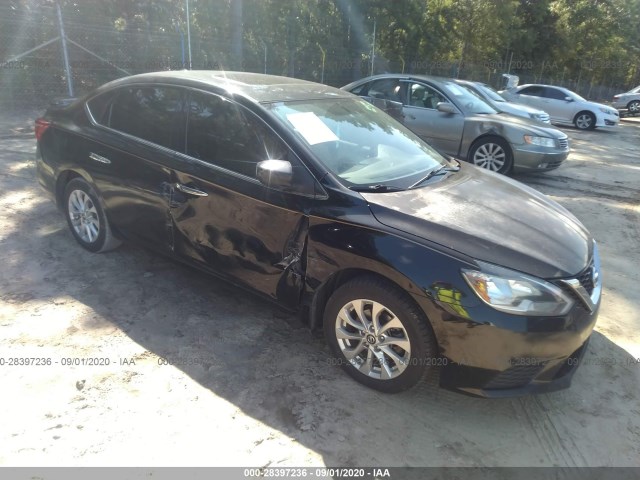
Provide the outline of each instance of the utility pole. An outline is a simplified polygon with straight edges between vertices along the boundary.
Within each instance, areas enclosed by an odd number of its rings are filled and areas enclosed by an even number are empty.
[[[64,65],[66,74],[68,91],[70,97],[74,97],[74,92],[72,74],[69,62],[69,60],[66,39],[62,17],[61,9],[59,3],[56,2],[57,13],[59,26],[62,49]]]
[[[191,47],[190,24],[189,1],[190,0],[185,0],[186,2],[186,11],[187,29],[187,33],[188,55],[188,67],[190,71],[192,68],[192,54]]]
[[[375,56],[376,33],[376,19],[374,19],[373,34],[372,54],[371,63],[371,71],[370,75],[373,75],[374,70]]]

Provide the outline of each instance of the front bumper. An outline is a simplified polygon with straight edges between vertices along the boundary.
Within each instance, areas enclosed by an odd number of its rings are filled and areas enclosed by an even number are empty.
[[[521,172],[544,171],[557,168],[565,161],[569,154],[570,150],[568,147],[564,149],[543,147],[532,145],[512,145],[512,149],[514,157],[514,172]]]
[[[573,376],[583,357],[598,315],[599,300],[592,312],[578,300],[569,313],[561,317],[527,317],[502,313],[486,305],[460,310],[441,303],[435,307],[423,305],[434,327],[440,350],[440,384],[443,388],[473,396],[489,398],[500,398],[555,391],[569,387]]]
[[[611,115],[602,113],[597,116],[596,123],[596,127],[602,128],[605,127],[613,127],[617,126],[620,120],[619,115]]]

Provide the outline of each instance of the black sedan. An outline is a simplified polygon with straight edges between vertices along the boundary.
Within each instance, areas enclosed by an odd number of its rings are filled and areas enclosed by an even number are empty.
[[[438,367],[442,386],[478,396],[504,396],[566,388],[581,359],[597,317],[601,288],[600,266],[596,244],[584,226],[566,210],[539,193],[505,177],[444,158],[405,127],[363,99],[337,89],[295,79],[245,73],[181,71],[137,75],[112,82],[66,106],[53,107],[36,122],[38,180],[61,209],[78,244],[91,252],[105,252],[125,240],[140,244],[248,288],[292,310],[305,313],[311,329],[323,329],[336,361],[357,381],[388,393],[410,388]]]

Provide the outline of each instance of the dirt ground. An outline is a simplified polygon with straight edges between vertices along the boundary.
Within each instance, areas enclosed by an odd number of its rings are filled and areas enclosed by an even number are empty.
[[[640,119],[625,119],[616,131],[581,132],[568,128],[573,150],[565,165],[550,173],[517,177],[566,206],[589,228],[600,244],[605,286],[600,317],[588,351],[569,391],[507,400],[481,400],[454,394],[427,383],[401,395],[385,395],[358,385],[328,361],[328,349],[323,340],[312,337],[296,317],[224,283],[130,245],[104,255],[89,254],[76,245],[60,213],[41,192],[34,179],[33,162],[35,147],[31,118],[0,120],[0,364],[0,446],[0,465],[17,466],[515,466],[640,466],[640,145]],[[10,358],[39,358],[42,365],[8,366]]]

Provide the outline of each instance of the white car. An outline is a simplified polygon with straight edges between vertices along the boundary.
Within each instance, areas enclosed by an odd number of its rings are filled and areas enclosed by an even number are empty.
[[[620,119],[618,111],[610,106],[588,101],[574,92],[562,87],[537,84],[526,84],[499,92],[506,100],[526,105],[544,110],[550,115],[552,123],[563,124],[574,124],[578,129],[585,130],[593,129],[597,127],[612,127],[617,125]]]
[[[640,113],[640,86],[637,87],[625,93],[614,95],[612,105],[619,110],[627,110],[629,114],[635,115]]]

